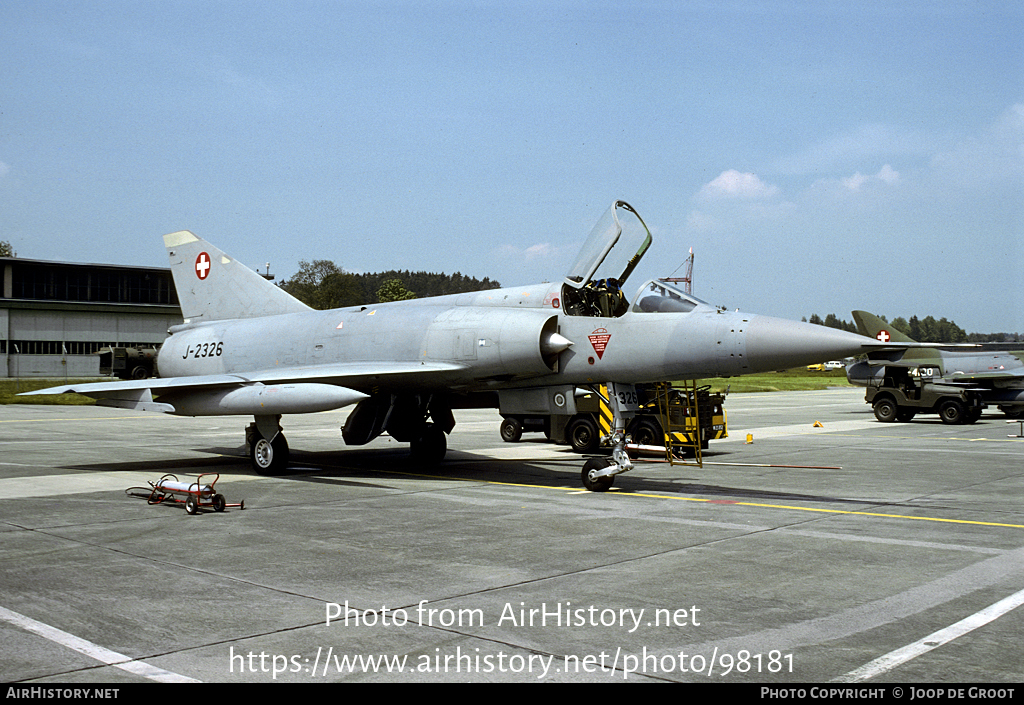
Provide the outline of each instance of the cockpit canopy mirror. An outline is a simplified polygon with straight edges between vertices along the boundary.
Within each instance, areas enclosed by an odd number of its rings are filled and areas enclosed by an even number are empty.
[[[579,290],[594,281],[614,279],[618,288],[625,282],[651,244],[652,238],[648,228],[633,208],[625,201],[616,201],[601,218],[592,230],[577,259],[565,279],[565,284]]]

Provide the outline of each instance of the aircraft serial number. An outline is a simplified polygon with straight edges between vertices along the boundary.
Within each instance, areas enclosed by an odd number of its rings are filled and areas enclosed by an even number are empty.
[[[191,357],[195,359],[210,357],[217,357],[222,355],[223,351],[223,341],[219,342],[213,342],[198,344],[193,348],[193,345],[188,347],[182,359],[187,359]]]

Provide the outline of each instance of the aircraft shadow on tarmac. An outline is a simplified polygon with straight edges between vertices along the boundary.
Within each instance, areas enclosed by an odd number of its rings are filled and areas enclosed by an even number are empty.
[[[293,450],[289,468],[274,479],[314,484],[394,490],[394,483],[380,483],[383,478],[436,478],[473,482],[513,483],[524,486],[576,488],[581,490],[578,470],[580,455],[568,452],[565,458],[546,458],[542,460],[501,459],[460,450],[438,465],[426,466],[413,460],[405,448],[372,448],[320,451]],[[615,493],[685,495],[700,499],[743,501],[784,501],[863,506],[910,507],[906,503],[844,498],[836,496],[760,490],[751,488],[710,484],[694,477],[696,473],[706,476],[714,475],[714,468],[648,462],[639,464],[634,472],[617,477]],[[66,466],[65,469],[89,472],[128,472],[153,471],[154,480],[164,473],[189,474],[213,472],[232,477],[253,476],[245,446],[193,449],[210,454],[209,458],[168,459],[153,463],[106,463]],[[732,455],[728,451],[718,452],[705,452],[705,460]],[[567,466],[564,472],[556,468],[561,465]]]

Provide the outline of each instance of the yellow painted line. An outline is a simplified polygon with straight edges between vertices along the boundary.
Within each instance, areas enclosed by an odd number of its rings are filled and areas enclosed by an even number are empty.
[[[685,497],[681,496],[632,492],[611,488],[617,492],[616,496],[661,499],[677,501],[708,503],[724,503],[730,506],[742,506],[800,511],[840,515],[864,516],[944,523],[1009,528],[1024,529],[1024,524],[1017,524],[931,517],[891,514],[876,512],[831,509],[726,500]],[[424,478],[479,483],[502,486],[552,490],[575,494],[608,494],[606,493],[593,493],[585,489],[496,481],[422,474],[400,471],[374,471],[378,472]]]

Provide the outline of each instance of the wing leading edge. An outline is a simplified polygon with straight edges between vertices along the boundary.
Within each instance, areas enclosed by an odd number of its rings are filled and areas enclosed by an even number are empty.
[[[340,408],[360,401],[370,395],[352,388],[397,383],[414,379],[424,383],[436,377],[440,385],[445,377],[465,371],[465,367],[457,364],[425,362],[415,363],[370,363],[360,362],[241,373],[63,385],[24,393],[18,396],[49,395],[76,393],[93,398],[102,406],[143,411],[155,411],[187,416],[220,415],[270,415],[324,411]]]

